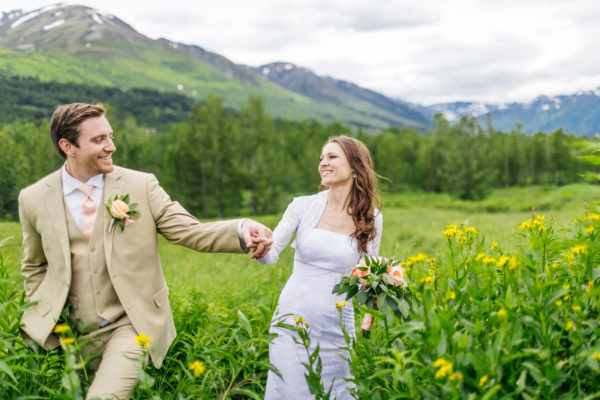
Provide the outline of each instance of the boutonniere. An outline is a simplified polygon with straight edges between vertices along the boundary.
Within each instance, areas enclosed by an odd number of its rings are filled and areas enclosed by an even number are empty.
[[[136,217],[140,214],[136,209],[138,203],[129,204],[129,194],[122,196],[115,195],[115,197],[107,202],[106,206],[112,218],[108,230],[109,234],[112,230],[113,226],[117,223],[120,227],[122,232],[125,228],[125,226],[133,222],[132,218]]]

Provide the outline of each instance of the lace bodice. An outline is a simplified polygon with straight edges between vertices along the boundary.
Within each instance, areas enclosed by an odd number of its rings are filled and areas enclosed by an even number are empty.
[[[297,237],[292,245],[295,249],[304,239],[317,225],[325,209],[329,191],[325,190],[314,195],[296,197],[288,206],[279,223],[273,233],[273,243],[270,250],[264,258],[257,260],[262,264],[271,264],[277,262],[279,255],[285,248],[290,241],[295,231]],[[382,230],[383,220],[381,212],[375,209],[375,223],[376,235],[374,239],[367,244],[367,255],[372,256],[378,255]]]

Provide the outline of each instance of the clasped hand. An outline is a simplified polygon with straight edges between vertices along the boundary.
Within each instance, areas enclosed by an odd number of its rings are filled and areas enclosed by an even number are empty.
[[[270,249],[272,242],[272,232],[269,228],[262,224],[250,219],[246,219],[242,224],[242,234],[245,245],[252,252],[251,257],[253,259],[259,259],[264,257]]]

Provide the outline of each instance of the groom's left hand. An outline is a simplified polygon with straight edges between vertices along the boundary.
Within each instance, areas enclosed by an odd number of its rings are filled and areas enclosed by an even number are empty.
[[[243,240],[247,248],[253,250],[251,258],[256,259],[263,258],[268,252],[272,243],[272,231],[264,225],[256,221],[249,219],[245,219],[242,224],[241,228]]]

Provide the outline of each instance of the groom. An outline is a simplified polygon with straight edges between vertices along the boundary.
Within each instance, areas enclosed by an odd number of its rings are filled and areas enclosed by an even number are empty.
[[[269,251],[271,231],[260,223],[247,219],[201,223],[177,202],[172,201],[153,175],[114,166],[111,157],[116,148],[113,142],[113,133],[102,106],[79,103],[60,106],[53,114],[50,124],[50,136],[58,152],[66,161],[63,167],[21,191],[19,198],[19,213],[22,226],[24,255],[21,271],[25,278],[25,297],[35,304],[24,312],[22,319],[22,333],[28,343],[36,342],[46,350],[58,346],[59,341],[53,330],[65,306],[69,306],[71,320],[88,344],[83,347],[82,353],[91,357],[90,368],[96,371],[87,396],[91,397],[125,399],[129,398],[137,382],[137,364],[131,358],[141,359],[142,351],[134,338],[142,333],[151,339],[150,356],[156,368],[160,367],[171,343],[176,335],[167,287],[159,259],[157,232],[173,243],[204,252],[241,253],[253,249],[252,258],[261,258]],[[108,230],[112,217],[105,205],[116,196],[129,195],[129,203],[136,203],[138,213],[121,229],[118,223]]]

